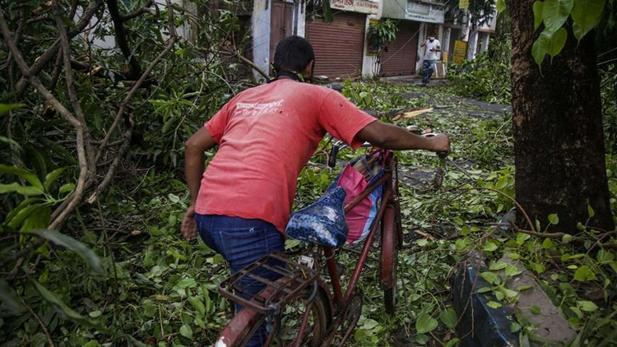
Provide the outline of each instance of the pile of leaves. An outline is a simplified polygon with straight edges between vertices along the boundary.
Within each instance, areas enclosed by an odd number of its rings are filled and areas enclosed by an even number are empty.
[[[474,60],[466,61],[461,64],[451,64],[448,68],[447,79],[451,81],[454,92],[460,95],[493,103],[506,104],[510,104],[511,94],[510,67],[509,63],[493,59],[486,53],[481,53],[476,56]]]

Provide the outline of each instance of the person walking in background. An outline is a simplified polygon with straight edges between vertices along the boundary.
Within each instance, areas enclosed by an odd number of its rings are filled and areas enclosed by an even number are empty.
[[[441,50],[440,46],[440,42],[433,36],[429,36],[421,45],[421,47],[425,47],[425,53],[423,59],[422,81],[422,85],[425,86],[427,85],[431,77],[434,70],[436,61],[439,60],[439,55]]]

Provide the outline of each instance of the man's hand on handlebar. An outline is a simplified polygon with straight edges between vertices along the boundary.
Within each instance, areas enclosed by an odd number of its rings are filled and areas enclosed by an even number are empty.
[[[431,141],[431,148],[428,149],[435,152],[441,157],[445,157],[450,151],[450,143],[449,138],[446,134],[440,133],[434,133],[426,133],[421,136],[425,137]]]

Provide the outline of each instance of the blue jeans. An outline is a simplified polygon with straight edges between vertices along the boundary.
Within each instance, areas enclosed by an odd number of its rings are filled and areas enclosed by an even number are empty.
[[[429,81],[433,73],[433,69],[435,64],[435,60],[426,60],[426,58],[423,62],[422,75],[422,83],[426,85]]]
[[[199,233],[203,241],[212,249],[221,254],[230,266],[231,272],[235,273],[256,261],[273,252],[282,252],[284,248],[284,241],[279,231],[270,223],[257,219],[248,219],[224,216],[194,214]],[[244,276],[239,283],[239,295],[244,298],[249,299],[263,289],[266,285]],[[254,334],[247,346],[262,346],[267,336],[266,326],[262,325]],[[273,281],[279,278],[279,274],[261,268],[251,273]],[[235,312],[241,310],[243,306],[235,304]]]

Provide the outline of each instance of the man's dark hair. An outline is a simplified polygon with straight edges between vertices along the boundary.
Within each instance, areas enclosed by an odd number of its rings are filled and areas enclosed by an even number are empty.
[[[274,68],[277,73],[284,72],[293,72],[297,73],[302,72],[315,57],[313,49],[310,43],[304,38],[297,36],[290,36],[280,41],[277,45],[274,57]]]

